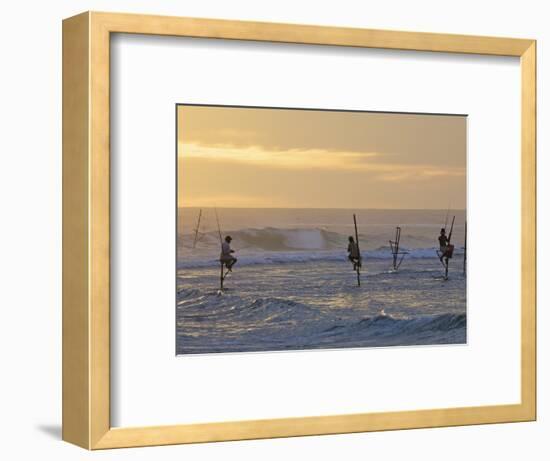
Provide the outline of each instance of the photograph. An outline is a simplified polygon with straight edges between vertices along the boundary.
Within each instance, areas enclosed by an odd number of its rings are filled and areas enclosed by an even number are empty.
[[[463,114],[440,114],[301,108],[181,104],[176,104],[177,207],[176,302],[176,355],[409,346],[457,345],[467,344],[467,116]]]

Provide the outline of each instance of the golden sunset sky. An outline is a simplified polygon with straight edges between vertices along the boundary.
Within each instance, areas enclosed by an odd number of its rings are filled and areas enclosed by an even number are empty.
[[[179,105],[178,110],[178,205],[202,207],[352,208],[407,209],[464,209],[466,205],[466,116],[455,116],[280,109],[216,107]]]

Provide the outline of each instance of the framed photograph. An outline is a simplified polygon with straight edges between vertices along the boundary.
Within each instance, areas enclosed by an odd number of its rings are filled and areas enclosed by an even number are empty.
[[[466,115],[447,115],[245,107],[177,105],[178,174],[178,205],[176,354],[192,354],[466,343]]]
[[[536,419],[536,174],[536,42],[532,40],[88,12],[63,21],[63,439],[89,449],[95,449],[523,421]]]

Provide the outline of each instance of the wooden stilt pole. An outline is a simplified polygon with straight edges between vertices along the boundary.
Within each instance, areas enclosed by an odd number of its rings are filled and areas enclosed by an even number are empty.
[[[396,256],[397,258],[396,249],[397,233],[397,229],[396,227],[395,241],[389,240],[390,248],[392,253],[393,265],[393,269],[396,270]]]
[[[464,236],[464,247],[463,266],[463,275],[466,276],[467,253],[467,220],[465,221]]]
[[[400,239],[401,229],[402,228],[398,227],[396,229],[396,253],[394,258],[394,262],[395,270],[399,269],[398,268],[398,264],[397,260],[399,252]]]
[[[358,261],[356,265],[357,279],[358,286],[360,286],[361,285],[360,280],[360,269],[361,259],[359,247],[358,231],[357,226],[356,216],[357,215],[353,214],[354,223],[355,231],[356,242],[358,253]]]
[[[451,239],[453,231],[455,219],[455,216],[453,216],[453,217],[449,234],[448,239],[448,245],[452,244],[451,243]],[[449,279],[448,278],[448,272],[449,260],[449,256],[445,257],[445,280]]]
[[[450,244],[452,236],[454,225],[455,220],[455,216],[453,216],[453,217],[449,234],[448,239],[448,243]]]
[[[395,239],[394,241],[391,240],[389,241],[393,259],[393,270],[396,271],[398,270],[405,256],[406,252],[400,252],[400,245],[401,227],[397,226],[396,228]],[[401,259],[398,258],[401,253]]]
[[[215,208],[215,213],[218,230],[219,234],[220,246],[220,251],[222,251],[223,243],[221,228],[217,211],[217,208]],[[224,264],[221,260],[220,263],[220,291],[223,291],[224,273]]]
[[[400,240],[401,229],[400,227],[396,227],[396,235],[394,245],[395,243],[393,261],[394,270],[397,270],[399,266],[398,261],[399,250]]]

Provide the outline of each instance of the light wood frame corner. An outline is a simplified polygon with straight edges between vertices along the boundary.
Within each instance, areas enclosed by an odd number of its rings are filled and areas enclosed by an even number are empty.
[[[535,420],[536,413],[536,42],[531,40],[266,23],[90,12],[63,20],[63,369],[63,439],[87,449],[93,449],[340,433]],[[522,207],[521,404],[505,405],[280,419],[136,428],[112,428],[110,424],[110,304],[109,127],[110,36],[114,33],[151,34],[391,49],[512,56],[521,59],[522,181]]]

